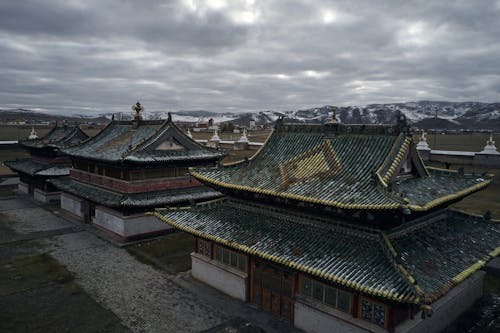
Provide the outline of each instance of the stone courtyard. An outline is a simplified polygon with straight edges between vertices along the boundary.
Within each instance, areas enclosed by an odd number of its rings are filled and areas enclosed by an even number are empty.
[[[74,331],[86,332],[90,331],[175,332],[197,332],[201,331],[220,332],[289,332],[298,331],[290,325],[269,314],[223,294],[193,279],[189,271],[172,274],[168,268],[162,269],[144,263],[90,226],[81,224],[60,213],[57,207],[40,205],[27,196],[17,194],[0,197],[0,282],[4,287],[0,288],[0,307],[7,310],[0,318],[0,331],[20,332],[29,331]]]

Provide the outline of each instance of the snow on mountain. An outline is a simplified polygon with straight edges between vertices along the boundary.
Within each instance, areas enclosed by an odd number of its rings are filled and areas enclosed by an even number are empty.
[[[269,110],[250,113],[225,112],[221,113],[202,110],[184,110],[172,112],[172,119],[177,122],[192,122],[207,121],[211,118],[217,123],[230,121],[239,126],[249,126],[251,121],[258,125],[271,126],[280,116],[284,117],[286,122],[305,123],[323,123],[331,117],[334,109],[336,109],[337,119],[344,123],[394,123],[396,116],[400,111],[405,115],[410,123],[417,127],[441,129],[493,129],[500,130],[500,103],[459,102],[419,101],[414,102],[383,104],[372,104],[364,106],[350,106],[336,107],[331,105],[301,110],[279,111]],[[146,110],[143,114],[144,119],[165,119],[169,116],[167,111],[152,111]],[[110,120],[114,114],[115,119],[130,119],[134,116],[131,111],[121,113],[99,115]],[[17,110],[2,110],[2,115],[13,113],[28,115],[31,110],[21,109]],[[89,118],[84,115],[79,118]],[[44,112],[44,116],[48,115]]]

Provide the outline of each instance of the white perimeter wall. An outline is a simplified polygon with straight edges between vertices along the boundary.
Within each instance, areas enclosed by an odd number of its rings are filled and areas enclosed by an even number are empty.
[[[247,300],[247,286],[248,274],[237,270],[225,265],[223,265],[213,260],[197,253],[191,253],[192,263],[192,273],[193,277],[227,294],[235,298],[245,301]]]
[[[45,192],[39,189],[35,189],[34,192],[34,199],[40,202],[45,203],[58,203],[60,202],[60,198],[61,192]]]
[[[78,217],[83,218],[82,205],[83,200],[69,194],[63,192],[60,197],[61,203],[61,209],[65,210],[74,215]]]
[[[29,193],[29,189],[28,184],[25,183],[20,181],[18,185],[18,190],[23,193],[27,194]]]
[[[434,312],[432,316],[425,319],[421,319],[421,312],[417,313],[414,320],[409,320],[396,327],[396,333],[439,333],[450,324],[461,314],[472,306],[476,300],[482,296],[483,292],[483,286],[485,271],[477,271],[468,278],[448,292],[445,296],[431,305]]]
[[[431,305],[434,312],[432,316],[422,320],[420,312],[415,315],[413,320],[408,320],[396,327],[395,333],[439,333],[450,324],[461,314],[473,305],[475,301],[481,297],[483,293],[483,283],[485,272],[478,271],[450,291],[443,297]],[[294,324],[297,327],[309,333],[343,332],[347,333],[386,332],[386,330],[364,320],[357,318],[353,318],[347,314],[339,312],[322,304],[298,299],[295,303]]]
[[[352,318],[351,314],[343,313],[313,300],[307,302],[304,300],[296,300],[294,307],[294,325],[308,333],[328,333],[332,332],[353,333],[364,333],[375,332],[379,333],[387,332],[386,330],[366,321],[359,319]]]
[[[153,216],[147,216],[143,214],[137,214],[129,216],[124,216],[119,212],[99,205],[95,210],[95,216],[93,219],[93,223],[106,230],[110,231],[123,237],[131,237],[149,233],[163,231],[172,229],[172,227]]]

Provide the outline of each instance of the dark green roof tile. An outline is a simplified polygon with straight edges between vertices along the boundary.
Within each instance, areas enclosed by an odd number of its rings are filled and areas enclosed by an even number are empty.
[[[260,193],[264,195],[282,197],[293,200],[312,202],[318,204],[353,209],[400,209],[409,204],[411,209],[422,210],[421,206],[441,198],[464,191],[463,196],[488,184],[490,180],[462,177],[458,177],[456,173],[448,173],[442,176],[424,175],[396,179],[398,186],[387,185],[387,180],[391,178],[401,160],[414,144],[410,137],[390,126],[338,125],[287,125],[278,127],[258,153],[247,161],[218,167],[193,169],[191,174],[205,183],[214,185],[221,190],[227,189]],[[433,186],[437,190],[427,191],[429,186]],[[446,201],[435,201],[440,204]],[[421,170],[427,170],[422,165]]]
[[[81,197],[96,203],[111,207],[157,207],[182,204],[188,204],[192,201],[198,201],[215,199],[222,197],[221,193],[204,186],[197,186],[184,188],[135,193],[129,193],[119,192],[84,183],[68,178],[51,179],[50,182],[60,189],[71,194]]]

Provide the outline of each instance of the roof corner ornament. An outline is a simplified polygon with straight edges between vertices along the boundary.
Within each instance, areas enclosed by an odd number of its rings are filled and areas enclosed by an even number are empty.
[[[135,105],[132,106],[132,110],[136,112],[134,119],[137,120],[142,120],[142,116],[141,114],[144,110],[144,108],[138,100]]]
[[[193,137],[191,132],[188,126],[187,131],[187,136],[192,139]]]
[[[172,122],[172,117],[171,112],[168,112],[168,116],[167,120],[168,122]]]

